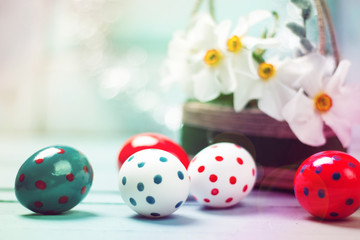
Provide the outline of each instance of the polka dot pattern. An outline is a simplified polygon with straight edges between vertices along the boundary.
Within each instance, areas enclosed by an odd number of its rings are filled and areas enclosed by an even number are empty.
[[[256,180],[256,165],[251,155],[246,150],[231,143],[218,143],[216,144],[204,149],[195,156],[196,161],[190,163],[189,168],[189,174],[193,183],[191,191],[192,195],[202,203],[207,206],[224,207],[228,207],[236,204],[251,192]]]
[[[121,167],[119,174],[119,185],[121,195],[128,206],[140,214],[149,217],[163,217],[168,215],[179,208],[187,198],[189,193],[189,177],[186,170],[181,162],[172,154],[156,149],[147,149],[134,153],[132,161],[126,161]],[[126,177],[127,181],[127,185],[123,185],[121,179]]]
[[[156,184],[160,184],[162,182],[162,178],[161,175],[156,175],[154,178],[154,183]]]
[[[360,195],[354,196],[354,194],[360,187],[360,163],[351,156],[345,153],[336,151],[325,151],[311,156],[303,162],[295,176],[294,185],[295,196],[303,208],[308,211],[312,215],[322,219],[341,219],[347,217],[353,213],[360,204]]]
[[[84,155],[75,149],[67,146],[51,146],[40,150],[32,155],[24,162],[19,171],[15,185],[15,194],[20,203],[29,209],[37,213],[44,214],[58,214],[67,211],[77,205],[86,195],[87,189],[91,187],[93,174],[91,166]],[[23,186],[32,186],[30,188]],[[23,189],[29,189],[24,192]]]
[[[71,173],[67,174],[66,177],[67,181],[72,182],[74,179],[75,178],[73,174]]]
[[[144,190],[144,184],[141,182],[137,184],[137,189],[140,193],[141,192]]]

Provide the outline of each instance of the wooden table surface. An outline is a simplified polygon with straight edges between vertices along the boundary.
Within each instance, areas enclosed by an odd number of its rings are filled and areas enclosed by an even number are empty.
[[[191,198],[177,211],[169,217],[161,219],[147,219],[137,215],[123,203],[118,190],[116,156],[121,145],[126,138],[65,137],[23,136],[0,136],[0,240],[15,239],[149,239],[278,239],[360,239],[360,210],[347,219],[339,221],[320,221],[311,216],[300,207],[293,194],[284,192],[268,191],[256,189],[238,205],[232,208],[216,210],[202,207]],[[14,190],[15,177],[20,166],[32,153],[44,147],[56,144],[63,144],[75,147],[85,153],[93,166],[95,177],[91,191],[84,201],[70,211],[61,215],[51,216],[37,215],[26,209],[16,201]],[[360,139],[355,138],[349,150],[354,156],[359,157],[360,149]]]

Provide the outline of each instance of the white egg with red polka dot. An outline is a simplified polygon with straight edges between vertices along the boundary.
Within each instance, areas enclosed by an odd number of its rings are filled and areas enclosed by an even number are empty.
[[[206,206],[218,208],[223,208],[233,206],[238,203],[251,192],[256,180],[256,167],[254,159],[246,149],[232,143],[219,143],[209,146],[200,151],[192,160],[188,168],[188,172],[190,176],[191,182],[190,192],[198,202]]]
[[[186,169],[179,159],[167,151],[156,149],[147,149],[136,152],[125,161],[120,170],[119,175],[119,183],[121,196],[126,204],[137,213],[146,217],[157,218],[167,216],[176,211],[186,200],[189,194],[190,183],[189,176]]]

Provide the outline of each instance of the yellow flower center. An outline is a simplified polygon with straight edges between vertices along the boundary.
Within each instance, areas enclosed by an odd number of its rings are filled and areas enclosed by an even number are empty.
[[[320,93],[314,98],[314,102],[315,108],[319,111],[324,113],[325,112],[329,111],[332,106],[332,98],[328,95],[324,93]]]
[[[258,73],[260,77],[264,80],[267,80],[274,76],[276,72],[275,68],[272,64],[266,63],[261,63],[258,69]]]
[[[239,52],[242,48],[243,47],[240,37],[239,37],[235,35],[227,41],[227,45],[228,51],[233,52]]]
[[[204,57],[204,61],[207,65],[212,66],[216,66],[220,61],[222,57],[221,54],[221,52],[215,49],[212,49],[207,51]]]

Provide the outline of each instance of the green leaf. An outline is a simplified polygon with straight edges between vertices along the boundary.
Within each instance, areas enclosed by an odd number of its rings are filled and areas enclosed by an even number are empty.
[[[305,38],[306,36],[306,31],[304,27],[294,22],[291,22],[286,25],[295,35],[296,35],[301,38]]]
[[[310,7],[306,9],[302,9],[302,16],[305,21],[309,19],[311,15],[312,11],[311,5]]]
[[[252,53],[252,56],[255,61],[259,64],[263,63],[265,62],[265,58],[264,60],[263,56],[265,52],[265,50],[258,49]]]
[[[292,3],[299,8],[302,9],[302,10],[311,8],[311,4],[309,0],[291,0]]]
[[[311,52],[314,48],[312,44],[309,40],[305,38],[301,38],[300,41],[301,45],[305,48],[307,52]]]

